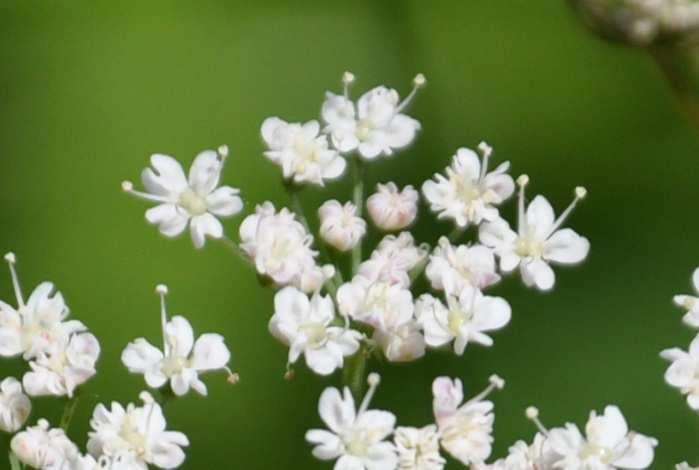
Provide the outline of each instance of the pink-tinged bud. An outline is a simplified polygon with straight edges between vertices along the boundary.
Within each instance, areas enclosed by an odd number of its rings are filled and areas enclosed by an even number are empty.
[[[390,183],[377,185],[377,192],[370,196],[367,202],[367,206],[370,217],[376,226],[382,230],[391,232],[401,230],[407,227],[413,223],[417,216],[417,210],[418,192],[410,185],[405,187],[400,192],[395,183],[389,182]]]

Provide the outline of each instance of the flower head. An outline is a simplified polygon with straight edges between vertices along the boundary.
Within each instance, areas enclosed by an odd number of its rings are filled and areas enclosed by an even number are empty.
[[[411,185],[405,186],[400,192],[395,183],[389,182],[388,184],[377,184],[377,192],[370,196],[367,201],[367,208],[372,220],[377,227],[382,230],[391,232],[404,229],[413,223],[416,219],[418,210],[417,203],[419,196],[416,190]]]
[[[341,469],[368,470],[392,470],[396,468],[397,462],[396,450],[393,444],[385,439],[393,433],[396,419],[392,413],[386,411],[370,410],[368,408],[379,381],[378,375],[373,373],[369,375],[369,389],[358,409],[355,408],[355,403],[349,388],[345,387],[342,392],[334,387],[326,387],[319,400],[319,414],[328,429],[311,429],[306,434],[306,440],[314,446],[312,454],[320,460],[337,460],[334,468]]]
[[[114,458],[126,454],[131,456],[135,464],[132,468],[140,470],[147,470],[149,464],[159,468],[172,469],[181,465],[186,458],[182,448],[190,445],[187,437],[180,432],[166,430],[167,424],[160,405],[146,392],[141,392],[142,406],[137,406],[131,403],[124,407],[114,401],[109,409],[101,404],[97,405],[90,421],[91,429],[87,446],[90,453],[95,459],[103,456]]]
[[[275,312],[270,321],[269,328],[272,334],[289,347],[289,363],[294,364],[302,353],[309,368],[318,374],[327,375],[343,366],[343,357],[357,353],[362,334],[349,328],[330,325],[335,318],[334,305],[330,297],[324,297],[316,293],[309,299],[306,294],[293,287],[286,287],[275,294]]]
[[[320,228],[319,233],[323,240],[338,250],[344,252],[352,249],[359,243],[366,233],[366,221],[357,215],[357,208],[353,203],[348,202],[343,205],[336,200],[328,200],[318,210],[320,222]]]
[[[72,333],[85,330],[85,326],[80,321],[66,319],[70,313],[60,292],[55,292],[53,283],[43,282],[36,288],[25,302],[15,268],[16,259],[14,253],[8,253],[5,258],[9,265],[17,303],[17,309],[6,303],[0,301],[0,356],[10,357],[22,354],[25,359],[29,360],[47,352],[58,343],[65,340]]]
[[[431,256],[425,272],[433,288],[455,295],[468,286],[479,289],[483,289],[499,281],[500,277],[496,272],[495,258],[492,250],[486,246],[478,244],[470,246],[466,245],[453,246],[446,237],[441,237],[438,245]]]
[[[674,300],[675,304],[686,309],[687,313],[683,317],[684,323],[695,328],[699,328],[699,297],[692,295],[676,295],[673,300]],[[699,267],[693,272],[692,279],[692,283],[696,292],[699,292]]]
[[[193,330],[189,322],[183,316],[175,316],[168,320],[165,302],[167,287],[160,285],[156,290],[161,299],[161,320],[163,339],[163,352],[143,338],[139,338],[128,344],[122,353],[121,359],[130,372],[143,374],[147,384],[153,388],[159,388],[169,381],[170,386],[175,395],[181,396],[187,393],[190,387],[202,395],[207,395],[207,387],[199,378],[199,374],[210,371],[221,370],[227,373],[230,378],[233,374],[227,366],[230,357],[230,353],[221,335],[212,333],[202,334],[195,342]]]
[[[338,178],[344,173],[346,166],[346,160],[338,154],[336,150],[329,148],[327,136],[320,134],[320,127],[317,121],[310,121],[304,124],[296,123],[288,123],[277,117],[269,117],[263,123],[261,129],[262,136],[269,150],[264,153],[270,160],[281,167],[285,179],[291,179],[296,183],[303,183],[307,182],[323,186],[325,181]]]
[[[391,284],[398,284],[407,289],[411,284],[410,271],[418,266],[426,258],[428,251],[424,246],[417,246],[410,232],[401,232],[398,236],[392,235],[385,236],[371,255],[369,259],[360,264],[358,274],[363,277],[374,282],[379,281]]]
[[[485,333],[502,328],[509,322],[511,315],[511,308],[505,299],[498,297],[485,296],[477,289],[467,285],[458,296],[446,295],[447,302],[446,306],[438,299],[428,294],[421,296],[416,303],[416,316],[424,329],[426,343],[432,347],[440,347],[454,340],[453,350],[456,354],[462,355],[468,343],[474,342],[487,346],[493,345],[493,339]]]
[[[514,183],[511,177],[506,173],[509,168],[509,162],[503,163],[488,174],[488,162],[492,149],[486,144],[482,143],[479,148],[483,155],[483,162],[481,166],[477,153],[467,148],[460,148],[455,155],[451,166],[446,169],[446,176],[441,174],[435,174],[435,179],[426,181],[422,187],[423,194],[429,203],[432,211],[437,212],[440,219],[451,219],[459,227],[465,228],[470,224],[479,224],[483,221],[492,221],[498,218],[499,213],[496,207],[510,197],[514,190]]]
[[[168,237],[177,237],[189,226],[195,248],[203,248],[207,236],[216,239],[223,238],[223,226],[217,217],[229,217],[241,212],[243,205],[238,189],[227,186],[218,187],[223,166],[228,154],[228,147],[222,146],[217,151],[207,150],[197,155],[186,177],[182,167],[178,161],[167,155],[155,154],[150,157],[151,166],[143,170],[141,178],[147,192],[134,191],[132,182],[126,181],[121,185],[124,191],[144,199],[158,203],[158,205],[146,211],[146,221],[157,226],[162,234]]]
[[[23,392],[21,383],[13,377],[7,377],[0,382],[0,431],[8,433],[14,433],[21,429],[28,417],[31,411],[31,402],[28,397]]]
[[[569,228],[559,229],[572,212],[578,201],[585,197],[587,191],[581,187],[576,188],[574,202],[555,220],[554,210],[544,196],[536,196],[524,212],[524,189],[529,179],[524,175],[517,180],[520,186],[518,211],[519,215],[518,233],[516,233],[510,228],[507,222],[501,219],[480,226],[479,236],[481,243],[493,248],[500,259],[500,266],[503,271],[509,272],[519,266],[523,280],[527,286],[535,286],[541,290],[550,290],[555,284],[555,274],[549,263],[566,264],[575,264],[584,260],[589,251],[589,241]]]
[[[402,103],[396,90],[380,86],[373,89],[361,96],[356,105],[349,98],[349,86],[355,78],[350,74],[343,77],[344,89],[343,96],[328,92],[322,107],[322,117],[326,124],[324,131],[330,134],[333,145],[342,153],[357,151],[363,159],[372,160],[382,155],[389,156],[397,150],[408,146],[414,139],[419,128],[421,123],[401,112],[410,104],[418,89],[425,85],[425,79],[421,74],[415,77],[413,90]]]
[[[12,437],[11,449],[20,461],[28,466],[39,469],[63,469],[70,457],[79,453],[78,449],[70,440],[62,429],[49,427],[49,423],[41,418],[36,426],[30,427]]]
[[[398,427],[394,434],[394,440],[398,455],[398,469],[403,470],[442,470],[447,461],[440,455],[439,448],[439,434],[436,425],[429,425],[422,428],[402,427]]]

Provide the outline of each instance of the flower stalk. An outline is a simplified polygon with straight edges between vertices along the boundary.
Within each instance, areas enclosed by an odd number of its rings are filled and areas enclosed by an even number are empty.
[[[356,208],[358,217],[362,216],[364,200],[364,166],[360,156],[355,156],[352,160],[353,200],[353,202]],[[352,249],[352,273],[354,276],[357,272],[362,259],[362,240]]]

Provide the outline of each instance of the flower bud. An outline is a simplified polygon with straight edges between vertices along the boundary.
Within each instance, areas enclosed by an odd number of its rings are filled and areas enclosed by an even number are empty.
[[[418,193],[412,186],[408,185],[400,192],[395,183],[389,182],[388,184],[377,184],[377,192],[368,198],[367,205],[369,214],[372,220],[377,227],[385,231],[397,231],[405,228],[414,222],[417,216],[417,209]]]
[[[356,206],[350,202],[342,205],[336,200],[331,200],[326,202],[319,208],[318,212],[320,220],[320,235],[324,241],[335,248],[340,251],[346,251],[350,250],[356,246],[366,233],[366,222],[360,217],[356,215]]]

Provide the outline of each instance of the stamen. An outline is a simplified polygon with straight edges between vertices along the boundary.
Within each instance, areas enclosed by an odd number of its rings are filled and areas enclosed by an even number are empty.
[[[483,179],[487,173],[489,158],[491,156],[493,149],[484,141],[478,144],[478,149],[481,153],[483,158],[481,167],[481,171],[479,179],[483,181]]]
[[[226,145],[222,145],[218,147],[217,152],[222,161],[226,159],[228,157],[229,153],[229,147]]]
[[[362,414],[367,410],[373,396],[380,382],[380,374],[371,372],[368,376],[367,381],[369,388],[365,395],[360,407],[358,411],[358,416]]]
[[[529,177],[525,174],[521,174],[517,179],[517,183],[519,187],[518,204],[518,231],[521,236],[526,230],[525,203],[525,188],[529,181]]]
[[[18,306],[20,308],[25,306],[24,300],[15,267],[16,261],[16,257],[14,253],[8,252],[4,257],[5,261],[8,263],[10,271],[13,286]]]
[[[494,374],[489,377],[489,384],[482,392],[470,399],[467,403],[472,403],[481,401],[487,397],[491,393],[495,390],[500,390],[504,388],[505,382],[502,378]]]
[[[166,357],[169,356],[169,345],[167,339],[166,332],[167,316],[165,296],[168,294],[168,290],[167,286],[163,284],[156,285],[156,294],[160,296],[161,304],[161,324],[163,340],[164,354]]]
[[[342,77],[343,89],[343,94],[346,99],[349,99],[350,95],[349,94],[350,86],[355,80],[355,75],[348,71],[345,71]]]
[[[575,208],[578,202],[586,197],[588,191],[583,187],[580,186],[575,188],[574,195],[574,199],[561,215],[557,218],[548,234],[549,236],[556,231],[567,219],[571,214]]]
[[[139,191],[133,190],[133,182],[126,180],[121,183],[122,191],[142,199],[157,202],[164,203],[171,202],[164,197],[151,194]]]
[[[228,376],[227,377],[227,382],[232,385],[236,385],[240,380],[240,377],[238,373],[233,373],[229,367],[225,366],[224,365],[223,370],[227,372]]]
[[[287,363],[286,370],[284,377],[285,380],[290,381],[294,379],[295,378],[295,374],[292,363]]]
[[[396,109],[396,114],[402,112],[412,101],[416,95],[419,89],[423,87],[426,83],[426,78],[422,73],[418,73],[413,80],[413,88],[407,97],[400,103]]]
[[[530,406],[525,410],[525,415],[528,419],[534,423],[540,433],[541,432],[544,436],[548,437],[549,433],[548,430],[539,419],[539,411],[536,407]]]

